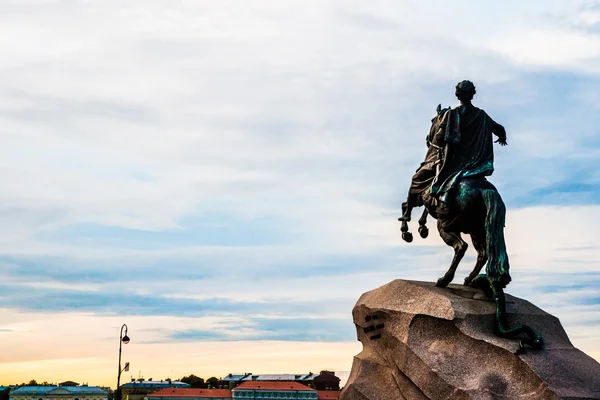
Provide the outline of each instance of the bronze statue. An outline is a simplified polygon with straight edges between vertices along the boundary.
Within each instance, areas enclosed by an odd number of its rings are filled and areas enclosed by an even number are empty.
[[[471,101],[475,93],[475,86],[469,81],[462,81],[456,87],[456,94],[461,104],[458,108],[442,110],[439,105],[427,139],[429,146],[426,159],[413,178],[407,202],[403,203],[403,216],[398,219],[402,222],[401,230],[403,239],[408,242],[413,241],[407,225],[413,207],[424,205],[426,210],[419,221],[419,232],[423,238],[429,234],[426,225],[427,214],[437,219],[438,232],[446,244],[453,247],[455,254],[448,271],[435,284],[440,287],[445,287],[453,280],[455,272],[469,245],[461,238],[461,233],[469,234],[478,255],[475,267],[463,283],[482,288],[486,294],[496,299],[496,329],[499,335],[507,337],[526,332],[528,338],[521,341],[534,347],[542,347],[543,339],[527,326],[522,325],[509,329],[506,324],[504,289],[511,280],[509,272],[509,261],[504,241],[505,206],[498,191],[485,177],[493,174],[493,148],[492,133],[498,136],[497,144],[506,145],[506,133],[503,127],[495,122],[482,110],[472,105]],[[478,275],[482,268],[487,264],[486,275]]]
[[[485,111],[473,106],[472,100],[477,91],[472,82],[466,80],[457,84],[455,94],[460,102],[460,106],[454,109],[442,109],[440,104],[437,109],[437,115],[433,120],[443,117],[437,127],[432,126],[426,141],[428,148],[426,158],[413,177],[405,209],[400,221],[410,221],[412,208],[423,205],[421,199],[425,191],[429,191],[428,195],[438,200],[438,212],[444,212],[448,207],[448,192],[451,191],[461,177],[490,176],[493,172],[493,160],[492,133],[498,136],[496,143],[506,146],[506,132],[503,126],[495,122]]]

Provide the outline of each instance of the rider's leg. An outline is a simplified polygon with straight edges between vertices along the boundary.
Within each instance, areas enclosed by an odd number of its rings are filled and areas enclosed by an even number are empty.
[[[403,214],[398,221],[407,222],[411,221],[411,213],[413,208],[423,205],[423,201],[421,197],[428,189],[434,179],[436,172],[432,165],[428,164],[422,164],[413,176],[411,180],[411,184],[406,203],[403,203],[407,206],[403,210]]]

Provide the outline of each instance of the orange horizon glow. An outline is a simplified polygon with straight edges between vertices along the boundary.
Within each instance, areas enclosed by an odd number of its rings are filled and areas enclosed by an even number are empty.
[[[186,318],[166,317],[129,317],[128,323],[131,342],[122,347],[122,365],[130,361],[130,371],[121,373],[121,384],[139,376],[155,380],[178,379],[191,374],[207,379],[212,376],[219,378],[231,373],[245,372],[260,373],[298,373],[318,372],[322,370],[339,371],[350,371],[353,356],[362,350],[359,342],[341,343],[272,341],[211,342],[159,342],[159,336],[154,331],[162,326],[174,326]],[[0,332],[0,384],[5,386],[29,382],[32,378],[39,382],[57,383],[69,380],[94,386],[108,386],[114,389],[117,381],[119,328],[118,323],[123,317],[100,317],[89,314],[64,313],[60,314],[40,313],[20,313],[10,310],[2,310],[2,314],[10,321],[11,331]],[[116,337],[107,337],[106,325],[116,326]],[[77,332],[73,332],[71,326],[78,326]]]

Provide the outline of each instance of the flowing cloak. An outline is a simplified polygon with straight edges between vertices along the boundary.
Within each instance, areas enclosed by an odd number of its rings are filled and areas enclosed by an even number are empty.
[[[500,136],[505,135],[504,128],[492,120],[484,110],[473,106],[468,108],[461,114],[458,108],[449,110],[444,117],[446,123],[444,139],[445,143],[444,160],[439,172],[433,181],[431,189],[431,196],[447,203],[448,194],[461,179],[471,177],[483,177],[491,175],[494,171],[493,162],[493,141],[492,132]]]

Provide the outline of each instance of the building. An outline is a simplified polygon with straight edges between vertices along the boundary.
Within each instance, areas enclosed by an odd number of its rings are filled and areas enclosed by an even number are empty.
[[[318,400],[339,400],[341,392],[342,391],[336,390],[318,390]]]
[[[147,396],[144,400],[208,400],[206,399],[215,400],[229,400],[233,397],[230,389],[207,389],[185,388],[169,388],[167,389],[162,389]]]
[[[85,386],[24,386],[11,390],[9,396],[9,400],[108,400],[108,391],[96,386]]]
[[[273,381],[294,382],[301,383],[307,386],[312,386],[313,380],[317,375],[310,372],[307,374],[267,374],[255,375],[251,373],[237,374],[230,374],[220,380],[219,386],[225,388],[234,388],[243,382],[254,381]]]
[[[273,381],[247,381],[240,384],[231,391],[233,400],[241,399],[263,400],[284,399],[295,399],[318,400],[318,395],[317,391],[305,385],[295,382]]]
[[[71,387],[75,386],[79,386],[79,383],[71,381],[66,381],[58,384],[60,385],[58,386],[67,386]]]
[[[190,388],[189,384],[183,382],[167,380],[162,381],[154,381],[151,379],[145,380],[140,378],[140,379],[129,382],[125,384],[121,385],[121,400],[142,400],[148,395],[166,388]]]
[[[279,381],[300,383],[318,390],[339,390],[340,379],[331,371],[322,371],[318,374],[314,374],[310,372],[307,374],[271,374],[253,375],[252,373],[236,374],[230,374],[220,380],[219,387],[226,388],[234,388],[243,382],[254,381]]]
[[[314,377],[312,387],[318,390],[330,390],[339,391],[340,378],[336,376],[334,372],[330,371],[321,371],[318,376]]]

